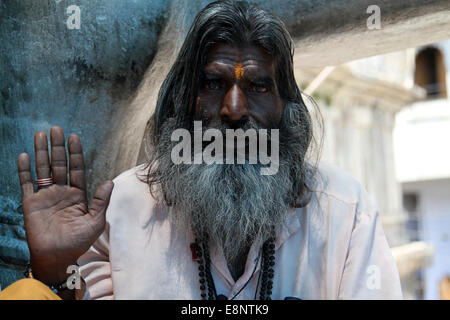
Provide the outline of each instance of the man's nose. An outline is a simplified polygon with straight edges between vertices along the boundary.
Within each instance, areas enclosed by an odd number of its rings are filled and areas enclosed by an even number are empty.
[[[220,115],[223,121],[235,123],[244,121],[248,119],[248,103],[247,98],[244,92],[240,89],[238,85],[234,84],[229,90],[226,94],[224,98],[222,107],[220,111]]]

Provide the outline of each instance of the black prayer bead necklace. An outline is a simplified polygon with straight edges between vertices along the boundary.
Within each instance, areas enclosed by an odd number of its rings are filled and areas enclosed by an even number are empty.
[[[198,269],[199,273],[199,278],[201,297],[204,300],[227,300],[226,296],[222,294],[217,295],[216,289],[214,283],[211,272],[211,263],[208,242],[208,236],[205,234],[202,239],[196,238],[194,243],[191,244],[191,249],[193,254],[199,265]],[[273,287],[273,283],[275,262],[275,233],[272,229],[272,236],[262,245],[262,265],[256,288],[255,297],[256,298],[261,276],[262,276],[261,286],[259,292],[259,300],[271,300],[271,296]],[[241,289],[231,300],[233,300],[245,287],[253,276],[253,274],[247,282]],[[253,273],[256,271],[256,264],[255,266]]]

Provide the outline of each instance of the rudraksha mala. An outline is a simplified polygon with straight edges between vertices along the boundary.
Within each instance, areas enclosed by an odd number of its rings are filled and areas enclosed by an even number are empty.
[[[211,272],[211,264],[208,241],[208,235],[204,234],[202,239],[196,238],[194,243],[190,245],[197,259],[199,265],[198,269],[201,297],[204,300],[227,300],[227,297],[222,294],[217,295],[216,289],[214,283]],[[262,279],[259,294],[259,300],[271,300],[273,285],[275,262],[275,233],[272,229],[272,236],[262,245],[262,269],[261,267]],[[256,290],[258,290],[259,280],[258,278],[258,282]],[[244,286],[231,300],[246,286]]]

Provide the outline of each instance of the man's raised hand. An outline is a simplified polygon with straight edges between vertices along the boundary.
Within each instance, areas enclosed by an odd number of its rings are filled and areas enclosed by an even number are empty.
[[[25,153],[20,154],[18,158],[18,170],[22,192],[22,203],[27,240],[30,252],[31,263],[34,277],[49,285],[55,285],[66,281],[67,277],[66,270],[69,265],[76,264],[77,259],[90,247],[103,231],[105,226],[105,215],[113,188],[113,181],[106,181],[97,188],[90,206],[87,202],[84,160],[80,138],[75,134],[71,134],[68,139],[69,163],[69,181],[67,181],[67,162],[64,133],[61,127],[56,126],[51,129],[51,163],[49,159],[47,137],[44,132],[37,132],[34,138],[37,180],[53,177],[53,185],[34,191],[29,155]]]

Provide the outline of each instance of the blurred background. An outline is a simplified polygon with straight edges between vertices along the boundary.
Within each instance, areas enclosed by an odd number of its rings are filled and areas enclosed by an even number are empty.
[[[375,200],[380,211],[384,229],[399,269],[405,299],[449,299],[450,263],[450,154],[448,146],[450,135],[450,103],[447,93],[449,88],[446,79],[450,74],[450,40],[353,61],[331,68],[313,71],[304,69],[298,71],[298,79],[322,79],[313,94],[324,119],[325,137],[321,160],[334,163],[347,170],[363,184]]]
[[[294,66],[297,82],[314,114],[309,95],[315,100],[324,120],[324,144],[322,150],[322,161],[333,163],[345,169],[358,179],[373,197],[379,209],[386,235],[399,269],[405,299],[450,299],[450,99],[450,3],[446,0],[415,1],[297,0],[271,1],[253,1],[279,15],[291,33],[295,44]],[[210,1],[191,0],[152,1],[144,0],[55,1],[3,0],[0,6],[0,161],[0,290],[21,277],[29,257],[21,213],[21,196],[16,170],[16,158],[22,152],[30,153],[34,162],[33,135],[38,131],[49,131],[54,124],[62,126],[66,134],[73,132],[81,135],[88,170],[89,196],[99,182],[109,179],[144,161],[145,126],[154,108],[159,87],[173,62],[196,13]]]

